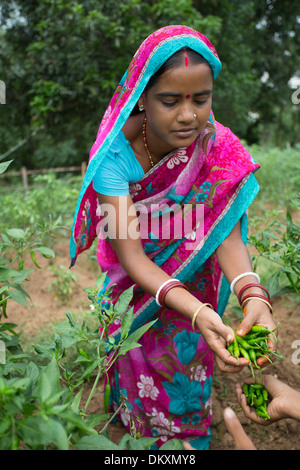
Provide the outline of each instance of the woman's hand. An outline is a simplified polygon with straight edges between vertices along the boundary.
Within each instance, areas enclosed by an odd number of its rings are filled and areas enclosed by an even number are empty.
[[[276,327],[273,317],[269,310],[268,306],[258,299],[254,299],[248,301],[244,310],[244,317],[237,330],[237,335],[242,337],[249,332],[254,324],[262,325],[266,327],[271,331]],[[270,350],[276,351],[276,341],[275,343],[274,338],[271,334],[268,341],[268,345]],[[268,359],[262,357],[257,359],[257,364],[262,367],[269,364]],[[277,332],[273,334],[277,334],[278,330],[275,331]]]
[[[239,403],[246,417],[259,424],[266,426],[284,418],[289,418],[300,419],[300,393],[271,375],[261,375],[260,383],[267,389],[272,399],[267,408],[267,412],[271,419],[266,420],[257,415],[255,409],[248,406],[245,394],[243,394],[241,384],[236,384],[237,398]],[[254,382],[253,378],[249,377],[243,381],[249,384]]]
[[[213,310],[207,307],[203,307],[197,316],[196,321],[196,325],[203,336],[207,344],[211,349],[215,355],[216,362],[219,368],[222,372],[239,372],[244,366],[249,364],[248,360],[244,358],[235,359],[226,348],[226,343],[232,342],[234,337],[233,331],[224,324],[220,316]]]

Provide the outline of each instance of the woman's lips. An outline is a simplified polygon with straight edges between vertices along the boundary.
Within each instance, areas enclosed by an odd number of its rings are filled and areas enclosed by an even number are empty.
[[[178,137],[182,138],[186,138],[190,137],[194,133],[195,129],[183,129],[175,131],[172,132],[178,136]]]

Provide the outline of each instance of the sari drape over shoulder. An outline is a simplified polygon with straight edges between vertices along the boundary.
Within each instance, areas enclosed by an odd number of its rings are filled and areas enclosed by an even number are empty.
[[[213,355],[201,335],[192,331],[190,321],[177,312],[159,306],[153,297],[133,282],[121,265],[107,237],[103,237],[102,213],[92,182],[93,176],[114,139],[130,115],[149,79],[171,55],[185,46],[198,52],[208,60],[215,80],[221,69],[221,63],[213,46],[205,36],[185,26],[168,26],[155,32],[146,39],[135,54],[102,119],[96,140],[90,152],[89,163],[77,204],[70,243],[71,266],[75,263],[77,256],[90,247],[98,234],[97,258],[102,271],[108,273],[104,289],[113,284],[112,301],[116,302],[123,291],[133,285],[134,320],[132,330],[155,318],[159,320],[140,339],[142,347],[129,351],[109,374],[112,387],[112,407],[118,407],[120,390],[128,397],[134,414],[140,417],[143,435],[159,438],[156,444],[159,448],[167,439],[175,438],[192,440],[191,446],[204,450],[208,446],[212,413],[211,390],[213,367]],[[242,239],[247,242],[247,211],[259,188],[253,173],[259,166],[232,132],[215,120],[212,112],[205,128],[192,145],[171,152],[145,174],[142,179],[128,187],[139,217],[141,239],[145,254],[169,275],[178,279],[202,302],[209,302],[221,316],[224,312],[230,293],[229,285],[220,268],[215,252],[240,220]],[[110,335],[118,335],[121,326],[116,322],[110,331]],[[121,411],[122,422],[129,430],[130,424],[125,412]]]

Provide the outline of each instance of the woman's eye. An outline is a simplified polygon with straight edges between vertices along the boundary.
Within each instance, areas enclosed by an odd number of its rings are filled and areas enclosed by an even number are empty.
[[[164,106],[171,107],[175,105],[177,103],[175,102],[166,102],[162,101],[162,103]]]
[[[206,100],[197,101],[195,102],[197,106],[198,105],[202,105],[206,103],[207,102],[207,98]]]

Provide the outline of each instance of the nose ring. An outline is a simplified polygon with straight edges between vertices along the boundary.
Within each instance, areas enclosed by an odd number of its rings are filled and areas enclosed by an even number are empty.
[[[197,116],[197,115],[194,113],[193,116],[195,120]]]

